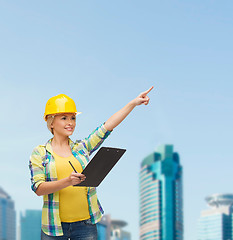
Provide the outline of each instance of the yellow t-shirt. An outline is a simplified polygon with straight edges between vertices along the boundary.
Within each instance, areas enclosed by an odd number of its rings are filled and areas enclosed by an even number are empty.
[[[88,202],[87,197],[87,187],[77,187],[69,186],[59,191],[59,211],[61,222],[72,222],[85,220],[90,218]],[[72,167],[70,166],[69,162],[70,160],[72,164],[78,173],[82,172],[82,167],[78,160],[72,155],[68,157],[62,157],[54,153],[57,174],[58,180],[68,177],[73,171]]]

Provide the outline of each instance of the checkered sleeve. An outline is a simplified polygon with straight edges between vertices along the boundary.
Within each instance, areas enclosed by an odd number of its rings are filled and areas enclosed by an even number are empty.
[[[33,151],[30,157],[29,166],[30,171],[31,175],[31,188],[35,193],[39,185],[43,182],[45,182],[45,178],[44,167],[42,164],[42,154],[39,148],[40,147],[36,147]]]
[[[88,137],[83,140],[85,148],[88,150],[89,154],[93,153],[93,152],[99,148],[99,147],[108,136],[110,135],[111,131],[107,130],[104,125],[103,123],[102,125],[94,130]]]

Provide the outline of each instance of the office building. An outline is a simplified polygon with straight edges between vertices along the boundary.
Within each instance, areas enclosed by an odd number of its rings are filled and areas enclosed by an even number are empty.
[[[183,212],[182,189],[182,168],[180,164],[178,152],[173,152],[173,145],[161,145],[152,153],[143,160],[141,164],[140,177],[140,240],[183,240]]]
[[[97,223],[98,239],[99,240],[110,240],[111,230],[111,222],[110,215],[104,215],[101,220],[101,221]]]
[[[3,240],[16,240],[16,212],[14,206],[14,202],[8,194],[0,187],[0,239]]]
[[[205,210],[201,212],[201,215],[198,222],[198,240],[232,240],[233,238],[233,213],[232,209],[233,201],[233,194],[213,194],[215,195],[208,196],[206,199],[208,205],[209,205],[210,209]]]
[[[131,240],[131,234],[123,229],[128,224],[124,221],[120,220],[112,220],[110,216],[111,215],[104,215],[101,221],[97,224],[98,236],[98,240]]]
[[[122,229],[128,224],[124,221],[120,220],[112,220],[111,223],[111,240],[130,240],[131,238],[131,237],[130,233]]]
[[[20,240],[40,240],[41,238],[41,217],[42,211],[40,210],[26,210],[25,212],[20,214]]]

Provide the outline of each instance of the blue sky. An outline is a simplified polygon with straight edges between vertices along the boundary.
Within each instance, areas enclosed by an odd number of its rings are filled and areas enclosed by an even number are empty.
[[[42,117],[46,101],[51,97],[63,92],[75,100],[78,110],[84,113],[77,118],[77,127],[72,139],[80,139],[87,136],[90,132],[137,95],[151,86],[155,87],[149,95],[151,99],[149,106],[138,106],[125,121],[115,129],[103,145],[126,148],[127,152],[98,189],[98,195],[106,213],[110,213],[113,218],[124,219],[129,223],[127,230],[131,231],[134,239],[138,239],[139,202],[139,192],[138,185],[140,164],[143,158],[149,154],[160,144],[174,144],[174,150],[179,153],[184,172],[184,214],[185,240],[196,240],[196,223],[201,211],[206,208],[204,199],[207,195],[215,193],[233,193],[232,187],[233,177],[232,173],[233,165],[232,141],[233,129],[232,125],[233,115],[232,95],[233,83],[233,43],[233,1],[128,1],[72,1],[4,1],[0,0],[0,83],[0,103],[2,116],[0,122],[1,167],[0,184],[13,198],[18,212],[28,208],[41,209],[42,200],[31,192],[29,179],[28,160],[32,150],[36,145],[46,142],[51,136]]]

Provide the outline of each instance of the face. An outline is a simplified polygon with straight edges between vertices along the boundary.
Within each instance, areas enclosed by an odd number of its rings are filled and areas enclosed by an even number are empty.
[[[51,125],[51,127],[53,130],[54,135],[67,136],[68,136],[72,135],[75,129],[76,123],[76,115],[73,113],[60,113],[62,114],[57,114],[54,118],[53,122]]]

